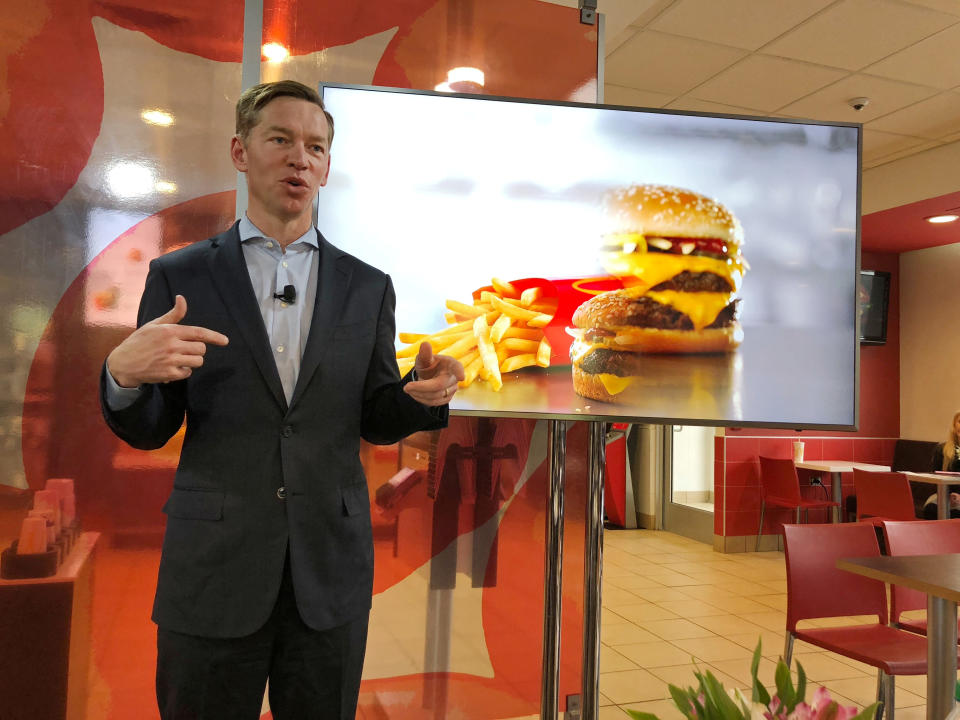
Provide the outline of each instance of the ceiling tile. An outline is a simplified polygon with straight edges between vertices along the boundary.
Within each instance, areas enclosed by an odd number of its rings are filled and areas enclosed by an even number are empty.
[[[867,68],[867,73],[900,80],[918,82],[942,89],[946,89],[960,85],[960,60],[958,60],[958,48],[960,48],[960,23],[917,43]]]
[[[767,0],[680,0],[649,24],[649,28],[693,38],[701,39],[750,50],[754,50],[766,44],[829,4],[834,0],[793,0],[789,2],[771,2]]]
[[[780,109],[780,111],[794,116],[829,121],[858,122],[864,123],[935,95],[937,91],[931,88],[859,74],[855,74],[838,81]],[[856,97],[868,97],[871,101],[860,111],[853,110],[848,101]]]
[[[735,106],[756,108],[767,112],[776,110],[846,75],[844,71],[761,55],[752,55],[691,91],[690,94],[698,98]]]
[[[664,107],[674,96],[610,84],[604,84],[604,103],[607,104],[640,107]]]
[[[868,162],[865,157],[863,164],[864,168],[874,167],[907,157],[941,145],[938,141],[929,141],[909,148],[873,158]]]
[[[919,6],[887,0],[843,0],[764,48],[766,53],[837,67],[855,70],[880,60],[956,22],[956,17]]]
[[[887,156],[893,153],[911,149],[925,144],[930,141],[919,138],[889,133],[871,129],[865,127],[863,137],[863,152],[864,162],[871,161]]]
[[[728,47],[650,31],[642,31],[622,44],[619,48],[608,56],[605,69],[605,81],[616,85],[651,91],[675,96],[683,93],[724,69],[745,55],[744,51]]]
[[[669,109],[673,109],[714,114],[747,115],[766,115],[761,111],[756,109],[734,106],[703,100],[687,96],[676,99],[664,106]]]
[[[870,122],[868,126],[872,129],[933,140],[942,139],[960,130],[960,93],[945,92]]]
[[[960,16],[960,1],[956,0],[905,0],[913,4],[918,5]]]

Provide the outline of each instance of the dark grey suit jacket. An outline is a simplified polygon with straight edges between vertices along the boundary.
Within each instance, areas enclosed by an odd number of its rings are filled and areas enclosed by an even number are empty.
[[[447,409],[422,407],[403,392],[394,354],[394,292],[389,276],[328,244],[320,235],[318,289],[311,327],[294,395],[288,407],[234,226],[224,233],[152,261],[140,307],[138,326],[169,311],[177,293],[187,298],[188,311],[183,324],[207,327],[230,337],[227,347],[208,346],[204,364],[183,382],[147,385],[133,406],[112,412],[105,403],[105,375],[101,374],[101,403],[106,422],[117,435],[135,448],[160,448],[187,419],[185,438],[172,492],[164,508],[167,518],[153,618],[164,629],[206,637],[239,637],[256,631],[268,618],[277,595],[288,545],[298,607],[303,620],[315,630],[330,628],[361,617],[371,607],[373,552],[367,484],[358,454],[360,439],[382,444],[393,443],[414,431],[440,428],[446,425]]]

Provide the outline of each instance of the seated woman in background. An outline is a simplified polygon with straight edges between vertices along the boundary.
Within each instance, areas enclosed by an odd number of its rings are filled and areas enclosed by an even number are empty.
[[[960,412],[954,414],[947,441],[938,445],[931,460],[931,471],[939,471],[960,472]],[[960,485],[950,485],[951,518],[960,518]],[[937,519],[937,500],[935,492],[925,502],[923,508],[923,515],[925,519]]]

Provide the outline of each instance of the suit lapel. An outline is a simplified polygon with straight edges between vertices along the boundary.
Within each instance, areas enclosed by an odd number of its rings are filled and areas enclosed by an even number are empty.
[[[208,265],[215,285],[227,309],[240,331],[263,377],[279,405],[286,411],[287,405],[279,375],[271,351],[268,337],[262,319],[261,310],[256,299],[242,252],[237,223],[231,229],[214,239],[212,251],[208,256]]]
[[[330,342],[331,335],[341,313],[346,297],[351,275],[348,265],[344,261],[345,255],[329,244],[318,231],[319,251],[319,261],[317,291],[310,329],[294,393],[290,405],[296,404],[316,371]]]

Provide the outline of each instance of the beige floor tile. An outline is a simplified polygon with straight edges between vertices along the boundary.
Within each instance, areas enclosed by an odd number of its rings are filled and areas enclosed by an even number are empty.
[[[766,629],[782,632],[786,633],[786,614],[780,612],[768,610],[764,612],[736,612],[735,614],[744,619]]]
[[[663,572],[665,573],[652,576],[661,584],[670,587],[679,587],[699,585],[705,584],[703,580],[695,578],[685,574],[673,572]]]
[[[717,615],[720,611],[715,606],[699,600],[682,600],[680,601],[667,601],[655,603],[660,606],[669,610],[679,616],[689,618],[695,621],[699,617],[703,617],[713,615]]]
[[[752,652],[756,648],[758,641],[762,641],[761,650],[761,655],[775,660],[783,654],[785,642],[785,633],[762,628],[757,632],[739,633],[731,634],[719,633],[728,639],[746,648]]]
[[[633,576],[635,573],[633,569],[605,562],[602,569],[603,577],[605,582],[609,578]]]
[[[601,645],[600,651],[599,672],[602,673],[636,669],[638,664],[629,659],[622,653],[608,646]]]
[[[926,688],[927,678],[925,674],[922,676],[898,676],[896,679],[896,690],[904,689],[913,693],[922,698],[926,698]]]
[[[683,639],[671,641],[678,647],[685,650],[699,660],[710,662],[721,660],[730,660],[744,658],[748,659],[753,655],[750,651],[743,647],[722,637]]]
[[[602,606],[615,610],[617,604],[635,604],[641,600],[645,600],[632,592],[615,586],[605,587],[601,591]]]
[[[781,611],[786,612],[787,608],[787,596],[784,592],[783,594],[759,595],[754,596],[750,598],[759,603]]]
[[[873,702],[876,696],[876,677],[869,677],[865,676],[860,678],[833,680],[834,681],[820,683],[833,693],[834,691],[852,700],[854,704],[861,708]],[[896,692],[895,706],[897,709],[926,704],[924,699],[908,690],[897,687]]]
[[[708,665],[711,669],[727,674],[736,680],[741,688],[749,688],[752,681],[750,672],[751,658],[744,659],[711,661]],[[776,666],[774,662],[766,658],[762,658],[758,670],[758,676],[763,683],[773,683]]]
[[[719,597],[715,599],[711,598],[710,603],[723,611],[740,615],[748,613],[757,613],[768,612],[772,609],[747,597]]]
[[[608,705],[610,706],[599,707],[598,720],[629,720],[630,716],[626,712],[616,705]]]
[[[615,613],[635,623],[639,623],[660,620],[677,618],[678,615],[665,608],[655,604],[649,603],[643,603],[639,604],[619,606]]]
[[[635,595],[644,600],[652,602],[677,601],[695,599],[690,596],[686,587],[680,588],[674,587],[658,586],[660,587],[640,588],[632,590]]]
[[[621,589],[630,590],[640,588],[663,587],[663,583],[647,575],[643,574],[630,573],[629,575],[618,576],[609,578],[610,584]]]
[[[689,663],[680,665],[650,668],[650,672],[666,682],[682,688],[697,687],[697,681],[694,673],[698,671],[704,673],[708,671],[712,674],[728,689],[740,687],[741,683],[734,678],[705,664],[698,664]]]
[[[925,706],[919,705],[901,709],[897,708],[896,715],[897,720],[925,720],[926,716],[926,710]]]
[[[661,640],[657,642],[629,644],[617,647],[617,651],[641,667],[648,669],[656,667],[685,664],[692,662],[692,653],[682,649],[669,642]]]
[[[709,584],[690,586],[683,586],[678,589],[684,593],[691,599],[710,601],[720,598],[743,598],[743,595],[722,588],[717,585]]]
[[[713,614],[713,615],[694,617],[692,621],[720,636],[727,637],[736,634],[745,634],[752,633],[754,638],[753,643],[754,648],[757,640],[763,629],[756,625],[735,615],[729,614]]]
[[[813,682],[825,683],[833,680],[854,678],[867,676],[864,672],[845,663],[828,653],[798,653],[794,652],[792,669],[796,672],[796,666],[798,662],[802,665],[807,676]]]
[[[764,587],[776,593],[787,593],[787,585],[786,580],[777,580],[775,581],[764,581],[757,583],[757,588]]]
[[[631,703],[623,706],[624,709],[634,710],[653,714],[662,720],[685,720],[685,716],[681,713],[672,700],[656,700],[640,703]]]
[[[646,630],[663,639],[672,641],[678,639],[712,637],[714,633],[686,619],[679,618],[655,621],[642,621],[638,623],[639,627]]]
[[[599,685],[599,691],[618,705],[649,700],[663,699],[669,697],[668,685],[648,671],[641,669],[600,674]]]
[[[601,693],[598,693],[598,705],[602,707],[605,706],[614,705],[613,701]]]
[[[662,639],[649,631],[641,628],[633,623],[626,622],[607,626],[601,626],[601,641],[608,646],[614,647],[627,644],[645,642],[654,642]]]

